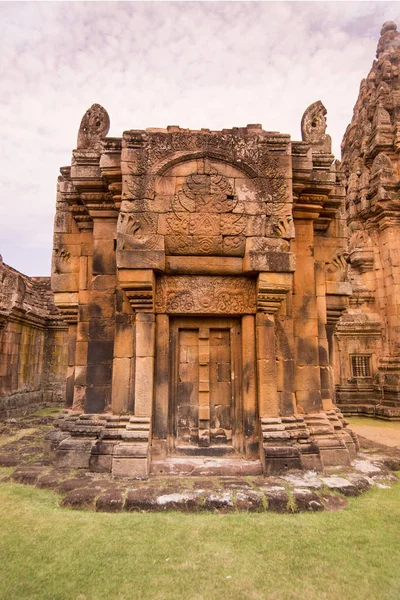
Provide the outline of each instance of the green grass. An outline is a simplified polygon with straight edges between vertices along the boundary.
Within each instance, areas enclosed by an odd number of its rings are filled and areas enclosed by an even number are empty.
[[[46,407],[35,412],[28,416],[40,417],[55,416],[60,413],[63,407],[59,406],[54,406],[50,407]]]
[[[15,466],[8,467],[6,466],[1,466],[0,464],[0,480],[11,475],[15,469]]]
[[[400,484],[388,490],[372,490],[360,498],[350,500],[349,507],[341,512],[287,515],[234,513],[229,515],[168,513],[164,514],[123,513],[115,515],[61,509],[58,505],[59,498],[52,493],[14,484],[0,484],[0,599],[106,600],[244,600],[251,599],[274,600],[370,600],[400,598]]]
[[[389,421],[378,419],[371,418],[367,417],[346,417],[346,419],[350,424],[364,426],[370,426],[391,429],[400,430],[400,421]]]

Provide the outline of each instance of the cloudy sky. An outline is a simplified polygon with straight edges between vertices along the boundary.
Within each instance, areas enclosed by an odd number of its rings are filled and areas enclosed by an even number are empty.
[[[2,179],[0,189],[0,252],[5,262],[29,275],[49,275],[56,182],[59,167],[70,163],[80,121],[87,108],[96,102],[107,108],[111,121],[110,136],[120,136],[125,129],[178,125],[182,127],[219,129],[261,122],[264,128],[291,134],[293,139],[301,139],[300,123],[305,107],[320,98],[328,109],[328,133],[332,135],[335,154],[340,158],[340,141],[351,117],[360,82],[372,65],[381,26],[385,20],[393,20],[400,25],[400,2],[0,2],[1,39],[0,46],[0,107],[1,129],[0,158]]]

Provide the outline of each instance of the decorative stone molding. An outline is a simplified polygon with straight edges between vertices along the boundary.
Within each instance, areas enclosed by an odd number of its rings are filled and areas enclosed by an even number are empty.
[[[292,290],[292,276],[289,274],[283,274],[280,276],[276,274],[261,273],[258,278],[257,283],[257,312],[265,312],[269,314],[273,314],[277,312],[286,296]]]
[[[382,323],[378,314],[374,313],[366,313],[358,308],[351,308],[344,313],[336,326],[335,333],[338,337],[380,337],[382,334]]]
[[[125,292],[132,308],[136,312],[153,312],[154,308],[155,280],[155,276],[153,270],[137,270],[119,269],[118,274],[119,282],[122,288]]]

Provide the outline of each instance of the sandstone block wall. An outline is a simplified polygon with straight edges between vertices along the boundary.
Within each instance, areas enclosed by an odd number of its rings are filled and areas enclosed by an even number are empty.
[[[29,278],[3,263],[0,256],[0,419],[23,414],[44,403],[53,402],[63,402],[65,398],[65,386],[67,330],[54,305],[50,288],[50,278]]]

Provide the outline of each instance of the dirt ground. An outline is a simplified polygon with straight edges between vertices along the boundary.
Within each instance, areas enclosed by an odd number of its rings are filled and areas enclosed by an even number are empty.
[[[371,419],[354,417],[350,419],[350,428],[359,436],[377,444],[400,449],[400,422],[393,422],[379,421]]]

